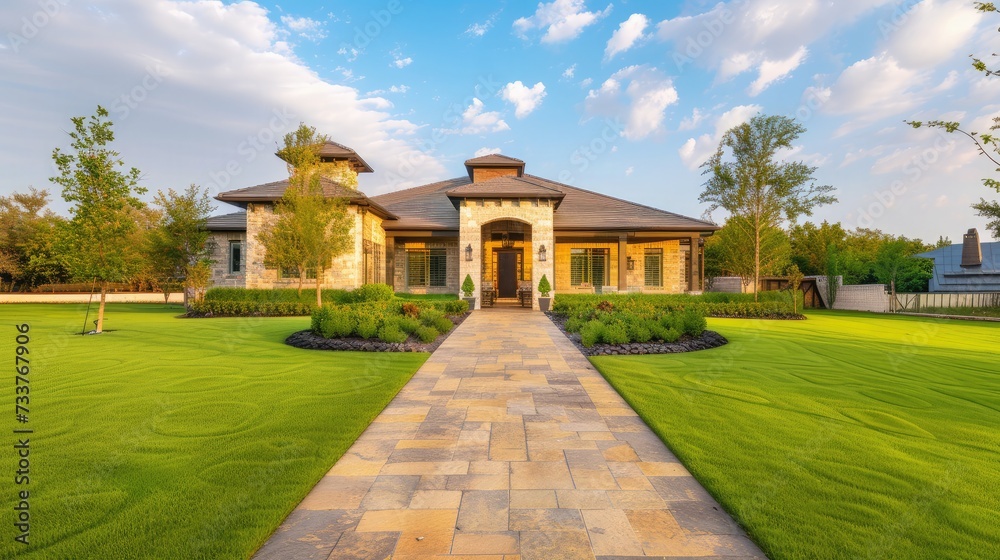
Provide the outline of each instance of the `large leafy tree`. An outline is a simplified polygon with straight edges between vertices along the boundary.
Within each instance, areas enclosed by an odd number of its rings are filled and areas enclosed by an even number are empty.
[[[207,281],[210,277],[211,249],[208,244],[210,234],[206,228],[207,220],[212,210],[212,205],[207,189],[203,189],[191,184],[185,191],[177,192],[172,189],[158,192],[154,199],[161,212],[159,222],[148,232],[148,257],[156,279],[161,286],[167,287],[173,283],[182,283],[186,287],[195,289],[196,295],[200,288],[207,287]]]
[[[12,290],[18,285],[25,287],[62,279],[66,275],[55,254],[54,247],[60,225],[66,221],[48,209],[49,195],[48,191],[29,188],[27,193],[13,193],[8,196],[0,196],[0,275]]]
[[[65,229],[62,260],[71,276],[79,279],[94,280],[101,285],[101,293],[96,332],[102,332],[108,282],[127,282],[141,267],[142,261],[134,256],[140,248],[135,246],[135,235],[138,225],[131,212],[145,206],[137,196],[145,193],[146,189],[139,185],[140,171],[134,167],[123,172],[124,163],[119,153],[110,148],[114,135],[107,110],[99,105],[94,116],[72,118],[73,131],[68,133],[71,139],[71,152],[64,152],[58,147],[51,154],[59,174],[49,179],[61,186],[63,199],[72,204],[70,211],[72,216]]]
[[[824,274],[827,260],[827,250],[831,244],[842,245],[847,237],[847,233],[839,222],[831,224],[824,220],[819,226],[807,221],[802,224],[793,224],[789,229],[788,233],[791,246],[791,260],[804,275],[817,275]]]
[[[319,154],[320,149],[329,139],[316,133],[315,128],[300,123],[299,129],[284,136],[284,144],[277,154],[287,163],[289,172],[289,185],[275,209],[278,218],[257,237],[265,247],[265,261],[278,265],[295,265],[299,272],[300,290],[307,271],[315,272],[317,307],[322,305],[321,291],[322,281],[334,258],[346,252],[351,246],[351,231],[354,216],[348,211],[347,197],[338,196],[338,187],[349,190],[357,187],[357,176],[346,162],[323,162]]]
[[[792,118],[781,116],[756,115],[748,122],[732,128],[723,135],[716,153],[702,165],[704,174],[709,176],[698,200],[709,203],[708,214],[720,208],[728,212],[730,216],[738,218],[737,225],[745,236],[752,241],[753,271],[752,280],[757,287],[763,272],[762,266],[770,257],[765,243],[765,235],[769,230],[780,229],[785,221],[793,222],[801,215],[811,215],[814,207],[835,202],[833,187],[815,185],[813,175],[816,169],[800,161],[783,161],[782,151],[792,150],[794,141],[806,130]]]
[[[716,261],[713,266],[717,272],[724,275],[740,277],[745,287],[754,283],[755,274],[759,269],[760,275],[778,275],[785,269],[789,258],[789,243],[787,234],[778,227],[770,227],[762,229],[759,236],[753,235],[753,229],[748,222],[747,218],[739,216],[731,216],[722,228],[712,236],[711,250],[706,245],[706,260],[712,259]],[[754,245],[759,239],[761,260],[755,260]]]
[[[915,128],[925,126],[942,129],[949,133],[959,133],[965,135],[974,143],[980,154],[984,156],[993,164],[997,166],[995,170],[1000,175],[1000,138],[991,132],[982,132],[974,131],[963,128],[961,123],[956,121],[933,120],[928,122],[920,121],[906,121]],[[977,215],[989,219],[987,226],[995,238],[1000,238],[1000,201],[981,198],[979,202],[972,204],[972,208],[977,211]],[[970,55],[972,62],[972,67],[989,78],[997,78],[1000,74],[1000,68],[990,66],[988,62],[974,55]],[[993,2],[973,2],[979,12],[996,14],[1000,11]],[[1000,179],[988,177],[983,179],[984,185],[1000,193]],[[1000,117],[995,117],[989,131],[995,131],[1000,130]],[[995,52],[992,57],[998,56]]]

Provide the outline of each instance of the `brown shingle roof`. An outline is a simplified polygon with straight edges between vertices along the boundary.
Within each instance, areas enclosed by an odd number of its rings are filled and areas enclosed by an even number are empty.
[[[494,197],[515,197],[561,199],[565,195],[562,191],[542,185],[523,177],[503,176],[475,183],[463,185],[447,191],[448,196],[473,198]]]
[[[247,202],[273,202],[281,198],[289,185],[289,180],[278,181],[220,193],[215,198],[221,201],[244,207]],[[361,192],[344,187],[324,177],[321,182],[325,196],[330,197],[343,197],[348,198],[351,204],[370,207],[371,211],[384,219],[395,220],[396,216],[376,202],[369,198]]]
[[[496,154],[491,154],[469,159],[465,161],[465,166],[515,166],[524,167],[525,161],[498,153]]]
[[[343,160],[348,161],[351,165],[352,169],[357,173],[370,173],[374,170],[351,148],[336,142],[328,141],[319,149],[319,156],[322,158],[330,158],[336,161]],[[280,158],[280,151],[276,155]]]
[[[228,214],[216,216],[212,216],[207,219],[206,229],[210,231],[245,231],[247,222],[246,216],[246,212],[237,212]]]
[[[720,228],[709,222],[688,217],[530,175],[521,177],[504,177],[474,184],[468,178],[462,177],[373,197],[373,200],[384,206],[400,218],[396,221],[384,224],[387,230],[444,230],[457,231],[459,227],[459,214],[448,196],[462,195],[481,189],[488,189],[495,184],[531,186],[541,192],[555,191],[563,195],[561,204],[554,213],[554,227],[555,231],[592,230],[599,229],[636,231],[714,231]],[[542,197],[536,193],[524,197]]]

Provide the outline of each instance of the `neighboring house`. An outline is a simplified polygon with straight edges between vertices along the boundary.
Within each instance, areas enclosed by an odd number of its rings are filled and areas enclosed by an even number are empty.
[[[934,263],[933,275],[929,282],[929,292],[1000,292],[1000,242],[990,242],[980,243],[978,232],[974,227],[964,235],[962,244],[955,244],[930,251],[914,255],[915,258],[924,258],[933,259]]]
[[[463,279],[469,274],[476,284],[477,298],[483,286],[492,286],[501,299],[517,297],[518,289],[531,288],[536,309],[539,279],[546,274],[557,293],[620,291],[676,293],[703,289],[703,239],[720,228],[714,224],[525,174],[523,160],[496,154],[466,160],[466,176],[372,197],[326,182],[324,187],[331,196],[350,196],[349,211],[355,213],[355,250],[336,259],[322,284],[332,288],[353,288],[366,283],[385,282],[399,292],[459,294]],[[262,288],[297,285],[298,273],[266,268],[263,249],[255,238],[262,224],[273,219],[273,206],[288,186],[287,180],[218,194],[216,199],[242,207],[246,211],[210,218],[209,225],[215,245],[214,285]],[[334,161],[349,161],[358,172],[372,171],[352,149],[331,142],[321,156]]]

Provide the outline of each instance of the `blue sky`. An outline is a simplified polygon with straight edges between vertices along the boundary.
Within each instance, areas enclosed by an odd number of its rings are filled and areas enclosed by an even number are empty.
[[[70,117],[91,114],[98,103],[111,109],[123,158],[141,170],[151,191],[200,183],[214,193],[280,179],[287,173],[273,152],[280,137],[303,121],[358,151],[377,171],[361,177],[360,187],[370,195],[462,175],[464,159],[495,150],[525,160],[530,173],[696,217],[705,209],[696,201],[704,180],[697,166],[714,150],[723,131],[759,112],[797,117],[808,130],[788,156],[817,166],[816,181],[836,187],[840,203],[819,209],[814,217],[932,240],[943,234],[956,241],[968,227],[986,228],[968,205],[982,197],[998,196],[979,182],[994,169],[964,140],[906,126],[903,120],[947,117],[984,132],[1000,109],[1000,83],[969,70],[968,54],[1000,52],[996,19],[978,15],[965,0],[865,1],[597,2],[593,0],[558,0],[551,2],[414,2],[410,1],[284,2],[15,0],[0,7],[0,193],[35,187],[52,190],[51,149],[66,146]],[[67,210],[55,191],[58,211]],[[220,202],[218,213],[233,210]]]

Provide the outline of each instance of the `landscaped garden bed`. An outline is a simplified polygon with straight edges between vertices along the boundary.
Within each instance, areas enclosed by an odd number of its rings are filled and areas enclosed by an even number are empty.
[[[448,333],[442,333],[430,342],[424,342],[417,337],[408,336],[407,340],[400,342],[386,342],[375,337],[363,338],[356,336],[329,338],[310,329],[294,333],[285,340],[286,344],[299,348],[317,350],[356,351],[367,352],[432,352],[438,348],[454,328],[449,328]],[[454,327],[460,325],[468,316],[468,312],[457,315],[446,316],[446,320],[451,321]]]

